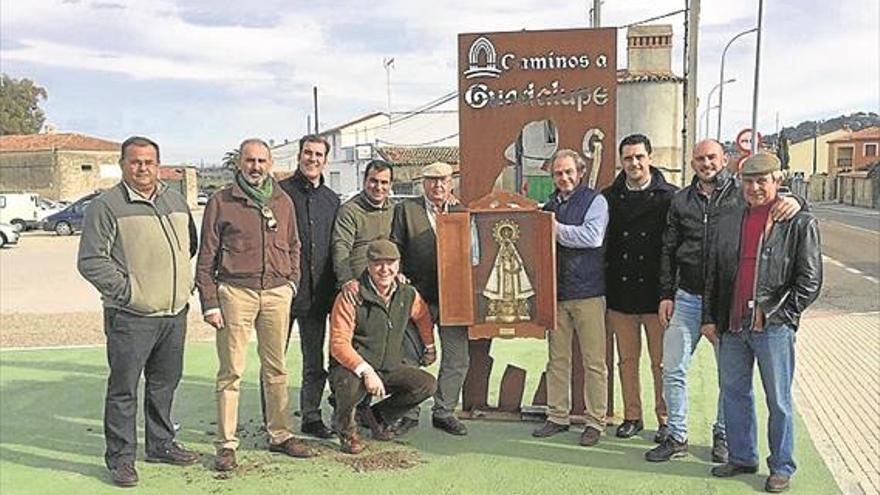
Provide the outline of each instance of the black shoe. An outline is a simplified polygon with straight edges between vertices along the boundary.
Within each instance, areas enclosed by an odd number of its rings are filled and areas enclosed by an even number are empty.
[[[728,448],[726,438],[723,434],[716,434],[713,436],[712,459],[713,463],[728,463]]]
[[[171,442],[169,446],[156,452],[149,454],[145,457],[145,462],[156,463],[163,463],[180,466],[186,466],[191,465],[197,462],[200,456],[198,453],[186,449],[180,444],[176,442]]]
[[[601,433],[598,429],[591,427],[586,427],[580,437],[579,444],[587,447],[598,445]]]
[[[716,477],[723,478],[731,477],[740,474],[752,474],[758,472],[758,466],[750,466],[727,463],[718,466],[714,466],[711,470],[711,474]]]
[[[629,438],[637,434],[643,430],[644,426],[642,420],[624,420],[624,422],[618,427],[616,432],[616,436],[620,438]]]
[[[135,469],[133,464],[122,464],[118,466],[110,469],[110,476],[114,484],[121,487],[133,487],[137,485],[139,480],[137,472]]]
[[[432,419],[432,425],[436,428],[440,429],[450,434],[460,436],[467,435],[468,431],[466,426],[454,416],[442,417],[433,416]]]
[[[532,431],[532,437],[543,438],[549,437],[559,433],[564,432],[569,430],[569,425],[564,425],[552,422],[548,420],[541,426]]]
[[[687,457],[688,449],[687,439],[683,442],[679,442],[671,436],[668,436],[665,441],[658,446],[645,453],[646,460],[650,462],[662,462],[667,461],[673,458]]]
[[[301,432],[308,435],[318,438],[325,439],[333,438],[334,436],[333,432],[319,419],[314,421],[301,424]]]
[[[390,428],[396,437],[399,437],[404,435],[414,428],[417,428],[419,424],[419,420],[405,417],[399,419],[392,424]]]
[[[664,424],[660,425],[653,439],[654,443],[660,444],[664,442],[668,436],[669,432],[668,425]]]
[[[789,488],[790,484],[790,477],[778,474],[771,474],[767,479],[765,485],[765,491],[772,493],[779,493],[785,491]]]

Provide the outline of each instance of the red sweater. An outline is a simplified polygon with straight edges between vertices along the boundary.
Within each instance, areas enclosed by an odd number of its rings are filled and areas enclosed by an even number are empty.
[[[740,331],[743,325],[743,318],[749,314],[749,301],[754,300],[755,287],[757,272],[757,260],[765,226],[767,225],[770,210],[776,201],[772,201],[764,205],[749,208],[743,218],[741,231],[740,252],[733,300],[731,308],[730,329],[734,332]]]

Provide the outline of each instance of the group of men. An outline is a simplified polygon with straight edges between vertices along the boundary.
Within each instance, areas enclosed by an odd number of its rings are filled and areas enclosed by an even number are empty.
[[[256,333],[264,420],[270,451],[304,459],[315,453],[294,436],[288,408],[287,352],[293,324],[297,322],[302,359],[301,432],[319,438],[339,437],[343,453],[357,454],[365,448],[357,424],[366,426],[375,440],[389,440],[419,425],[419,404],[433,395],[432,426],[454,435],[467,435],[467,428],[454,414],[469,365],[467,327],[440,326],[436,241],[438,217],[461,207],[453,194],[452,167],[439,161],[422,168],[424,195],[392,205],[389,199],[395,173],[390,164],[376,159],[366,166],[362,192],[342,205],[323,179],[331,145],[319,135],[301,138],[297,170],[289,179],[275,181],[270,147],[258,138],[243,141],[233,184],[215,193],[206,206],[198,243],[195,224],[183,198],[158,181],[159,146],[145,137],[132,137],[121,145],[122,182],[97,198],[87,212],[78,260],[79,271],[102,293],[109,373],[105,407],[106,464],[116,485],[133,486],[139,481],[135,467],[137,388],[141,373],[145,378],[146,461],[189,466],[200,457],[176,442],[170,407],[181,375],[189,295],[198,287],[204,320],[217,330],[217,426],[215,470],[235,469],[239,396],[248,342]],[[548,331],[547,421],[532,433],[539,438],[569,430],[571,369],[574,341],[580,346],[584,369],[585,425],[579,444],[596,445],[605,429],[607,400],[606,331],[616,336],[625,411],[615,435],[628,439],[644,429],[639,379],[642,326],[645,330],[653,377],[658,446],[645,454],[648,461],[664,461],[687,454],[687,372],[694,349],[703,335],[716,349],[720,388],[713,444],[713,475],[723,477],[758,470],[752,382],[753,361],[758,361],[770,411],[769,491],[784,491],[794,470],[791,398],[795,333],[801,312],[816,298],[822,280],[817,224],[796,199],[779,197],[780,165],[770,154],[746,159],[740,179],[727,170],[727,158],[720,143],[707,139],[693,148],[693,184],[678,192],[653,165],[650,139],[638,134],[626,137],[618,147],[622,169],[612,185],[600,192],[586,185],[587,163],[577,151],[561,149],[549,160],[556,189],[543,208],[554,213],[557,250],[557,328]],[[320,404],[328,381],[334,410],[329,428],[322,418]],[[436,361],[435,323],[442,353],[437,379],[421,368]],[[329,366],[325,368],[325,343],[329,339]],[[193,281],[191,260],[198,253]]]

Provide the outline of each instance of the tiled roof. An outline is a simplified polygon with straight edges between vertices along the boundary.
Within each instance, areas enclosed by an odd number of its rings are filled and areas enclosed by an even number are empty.
[[[827,141],[830,143],[834,143],[867,140],[880,140],[880,126],[873,126],[875,127],[870,127],[857,131],[852,132],[849,134],[833,140]]]
[[[75,133],[55,133],[53,134],[14,135],[0,136],[0,151],[29,151],[58,149],[63,150],[88,151],[118,151],[121,143]]]
[[[376,148],[382,158],[393,165],[415,165],[419,166],[429,164],[438,161],[446,162],[451,165],[457,165],[459,162],[459,148],[454,146],[412,147],[400,147],[384,146]]]
[[[625,69],[617,70],[617,76],[618,82],[622,84],[640,82],[684,82],[684,79],[670,72],[660,72],[656,73],[648,72],[631,72]]]

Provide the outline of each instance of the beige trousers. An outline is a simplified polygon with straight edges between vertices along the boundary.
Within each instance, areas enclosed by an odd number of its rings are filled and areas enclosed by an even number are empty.
[[[289,315],[293,291],[291,286],[285,285],[273,289],[255,290],[222,284],[218,288],[219,302],[225,325],[216,335],[216,342],[219,365],[216,382],[218,410],[218,432],[214,447],[237,449],[239,441],[236,435],[241,377],[245,369],[245,360],[248,343],[255,330],[257,338],[257,350],[260,361],[266,411],[266,425],[271,444],[279,444],[293,436],[291,420],[288,414],[288,385],[285,357],[285,347],[289,323]]]
[[[624,420],[642,420],[642,413],[639,366],[641,354],[641,327],[644,326],[647,339],[648,351],[650,357],[655,403],[654,411],[659,425],[664,425],[667,421],[666,405],[663,396],[662,371],[663,330],[656,313],[644,314],[626,314],[608,309],[605,325],[615,333],[619,358],[620,381],[624,405]]]
[[[558,424],[569,425],[571,404],[570,396],[572,360],[572,339],[577,338],[582,352],[584,375],[584,394],[586,406],[585,425],[604,432],[607,401],[606,336],[605,323],[605,300],[601,297],[557,302],[557,328],[548,332],[549,356],[547,367],[547,384],[548,420]]]

